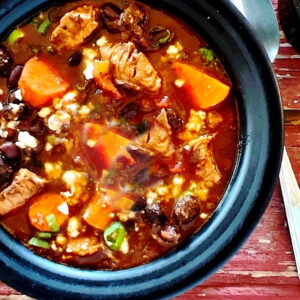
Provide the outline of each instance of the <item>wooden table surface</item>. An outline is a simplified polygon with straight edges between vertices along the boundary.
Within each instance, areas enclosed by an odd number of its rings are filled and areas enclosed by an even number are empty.
[[[203,284],[176,298],[176,300],[195,299],[254,299],[258,297],[266,299],[280,298],[285,299],[300,299],[300,282],[298,278],[287,225],[281,192],[279,184],[277,184],[270,205],[258,226],[247,242],[227,265],[226,265]],[[280,50],[274,65],[281,91],[284,106],[291,108],[300,108],[300,55],[287,42],[281,31]],[[300,125],[288,125],[286,129],[286,146],[299,183],[300,181]],[[0,282],[0,300],[9,299],[23,300],[28,299]],[[277,12],[277,0],[272,0],[274,8]]]

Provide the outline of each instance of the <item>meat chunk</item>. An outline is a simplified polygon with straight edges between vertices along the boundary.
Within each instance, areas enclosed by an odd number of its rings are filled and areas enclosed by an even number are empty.
[[[200,205],[198,197],[192,195],[188,193],[186,194],[181,196],[177,201],[175,205],[174,211],[175,217],[177,221],[180,225],[185,225],[191,223],[198,215],[199,217],[200,209]]]
[[[122,37],[124,41],[131,41],[138,45],[144,49],[148,48],[149,44],[147,37],[146,28],[147,17],[145,12],[141,6],[135,3],[131,3],[128,8],[125,9],[120,18],[120,24],[122,33]]]
[[[172,132],[170,127],[165,109],[163,109],[157,117],[154,122],[150,130],[144,135],[137,139],[136,144],[141,146],[149,155],[159,154],[163,156],[168,158],[172,156],[175,152],[173,143],[171,139]]]
[[[43,189],[45,182],[43,179],[30,171],[26,169],[20,169],[10,186],[9,186],[0,193],[0,215],[4,215],[17,208],[25,204],[27,200],[28,200],[32,197],[38,193]]]
[[[50,41],[56,45],[58,51],[78,49],[93,33],[99,26],[99,22],[97,16],[97,10],[92,6],[83,5],[65,14],[60,21],[60,24],[55,28],[50,37]]]
[[[159,91],[161,87],[162,83],[160,78],[157,72],[147,58],[143,53],[138,51],[135,46],[131,41],[127,43],[107,44],[100,48],[101,55],[103,60],[109,60],[113,68],[114,72],[115,82],[118,84],[137,91],[143,90],[145,91],[154,93]]]
[[[207,187],[211,187],[215,184],[219,183],[221,179],[221,176],[219,172],[216,164],[215,164],[212,151],[209,147],[210,142],[214,136],[204,135],[195,140],[190,141],[189,144],[191,146],[193,153],[192,160],[197,163],[196,174],[198,176],[203,180]]]
[[[84,256],[91,255],[97,252],[100,248],[100,244],[96,237],[86,237],[82,238],[79,238],[73,239],[68,242],[66,252],[68,253],[72,253],[80,256]]]
[[[105,3],[101,8],[101,13],[102,19],[106,29],[110,32],[113,33],[119,33],[120,31],[120,18],[122,11],[119,7],[111,3]]]
[[[222,115],[217,112],[213,111],[212,111],[207,114],[207,122],[209,127],[213,129],[217,127],[223,120]]]

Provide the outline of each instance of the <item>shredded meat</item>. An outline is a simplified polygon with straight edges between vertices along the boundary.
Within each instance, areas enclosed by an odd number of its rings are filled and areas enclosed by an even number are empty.
[[[150,92],[158,92],[162,86],[161,79],[157,72],[147,58],[143,53],[138,51],[135,46],[132,42],[127,42],[129,43],[106,44],[100,48],[101,55],[103,60],[109,60],[114,70],[114,75],[116,84],[123,85],[128,88],[138,91],[143,90]]]
[[[86,237],[82,238],[78,238],[70,240],[68,243],[66,251],[68,253],[72,253],[80,256],[84,256],[91,255],[95,253],[99,250],[100,246],[100,244],[97,238],[95,237]]]
[[[204,135],[195,140],[190,141],[189,144],[191,146],[193,153],[192,159],[197,163],[196,175],[200,177],[203,180],[207,187],[211,187],[215,184],[219,183],[221,179],[221,176],[213,159],[213,155],[212,151],[209,147],[210,142],[214,136]]]
[[[56,44],[58,51],[69,50],[73,50],[79,48],[93,33],[97,29],[99,25],[97,14],[98,11],[92,6],[88,6],[84,5],[73,10],[65,14],[60,21],[60,23],[54,30],[51,35],[50,40],[52,43]]]
[[[147,17],[143,8],[138,5],[132,2],[127,9],[125,9],[120,18],[120,24],[122,33],[122,37],[124,41],[132,41],[143,49],[148,48],[149,44],[147,37],[146,28]]]
[[[0,193],[0,215],[4,215],[17,208],[25,204],[27,200],[28,200],[32,197],[38,193],[43,189],[45,182],[43,179],[30,171],[26,169],[20,169],[10,186],[9,186]]]
[[[153,125],[150,130],[144,135],[137,139],[136,143],[142,147],[150,155],[159,154],[165,157],[171,157],[175,153],[174,146],[173,141],[172,143],[171,137],[172,133],[170,125],[169,125],[166,111],[163,109],[160,113],[155,120]]]

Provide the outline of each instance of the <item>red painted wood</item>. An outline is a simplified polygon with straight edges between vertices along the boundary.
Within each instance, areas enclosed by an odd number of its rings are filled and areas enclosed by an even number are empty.
[[[205,282],[181,296],[177,297],[178,300],[191,299],[246,299],[248,300],[260,298],[275,299],[273,298],[290,299],[300,299],[300,282],[297,276],[285,215],[280,188],[278,184],[270,204],[260,223],[248,241],[231,261]],[[281,31],[280,52],[274,64],[274,69],[278,77],[280,87],[284,106],[292,108],[300,108],[300,56],[287,42]],[[300,137],[300,126],[290,125],[286,129],[286,146],[295,172],[299,183],[300,181]],[[0,300],[2,295],[18,294],[15,291],[0,283]],[[277,11],[277,4],[278,0],[272,0],[274,8]]]

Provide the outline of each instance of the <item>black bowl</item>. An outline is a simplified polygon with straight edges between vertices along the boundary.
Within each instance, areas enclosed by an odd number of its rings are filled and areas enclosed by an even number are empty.
[[[283,123],[281,106],[277,83],[269,61],[266,54],[254,33],[240,13],[226,0],[167,0],[153,1],[147,1],[170,11],[184,20],[208,40],[222,60],[233,82],[238,102],[240,121],[240,141],[238,157],[232,178],[225,194],[213,217],[202,230],[169,254],[146,265],[126,270],[112,272],[81,270],[57,264],[37,256],[24,247],[4,230],[0,228],[0,279],[18,290],[35,298],[52,299],[146,299],[167,298],[182,292],[200,283],[227,261],[237,250],[253,230],[266,208],[273,190],[280,166],[283,144]],[[4,38],[10,30],[21,22],[31,17],[38,11],[54,4],[52,0],[2,0],[0,6],[0,38]]]

